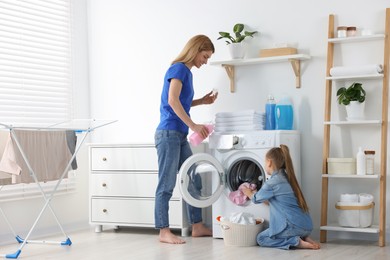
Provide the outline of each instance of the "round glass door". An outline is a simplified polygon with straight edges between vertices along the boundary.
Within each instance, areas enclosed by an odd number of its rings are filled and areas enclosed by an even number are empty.
[[[195,207],[203,208],[212,205],[219,197],[223,191],[225,183],[224,171],[222,165],[214,157],[209,154],[203,153],[198,153],[190,157],[185,161],[180,169],[179,174],[180,181],[179,182],[179,188],[184,200],[189,204]]]

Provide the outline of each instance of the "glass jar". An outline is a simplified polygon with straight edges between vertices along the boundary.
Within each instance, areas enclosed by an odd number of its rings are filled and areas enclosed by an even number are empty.
[[[349,27],[345,26],[340,26],[338,27],[337,28],[337,37],[341,38],[343,37],[347,37],[347,28]]]
[[[375,151],[371,150],[365,150],[364,153],[365,153],[366,163],[366,174],[373,175],[374,173],[374,163]]]
[[[356,35],[356,27],[347,27],[347,33],[346,31],[347,37],[352,37]]]

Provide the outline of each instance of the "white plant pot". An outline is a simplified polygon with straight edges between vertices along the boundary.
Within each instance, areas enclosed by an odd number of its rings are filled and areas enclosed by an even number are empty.
[[[365,102],[361,103],[357,101],[351,101],[349,105],[346,106],[347,116],[347,121],[361,120],[364,119],[364,114]]]
[[[229,47],[230,54],[232,59],[243,59],[245,55],[246,51],[246,46],[244,42],[239,42],[241,43],[232,43],[228,45]]]

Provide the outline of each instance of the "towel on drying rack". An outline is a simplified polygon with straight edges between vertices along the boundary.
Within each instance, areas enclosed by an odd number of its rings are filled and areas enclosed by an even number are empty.
[[[13,130],[38,180],[44,182],[54,180],[58,180],[62,175],[72,156],[72,154],[69,148],[72,144],[68,144],[66,131],[49,131]],[[0,163],[0,171],[7,173],[12,175],[12,183],[30,183],[34,181],[24,160],[14,140],[10,135],[5,148]]]

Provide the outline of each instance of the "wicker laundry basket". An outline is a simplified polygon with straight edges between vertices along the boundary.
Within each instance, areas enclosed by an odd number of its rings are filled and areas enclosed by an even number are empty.
[[[260,219],[256,225],[244,224],[240,224],[232,223],[228,221],[221,221],[220,224],[222,231],[224,242],[226,246],[254,246],[258,244],[256,240],[257,234],[261,232],[263,228],[264,219]]]

